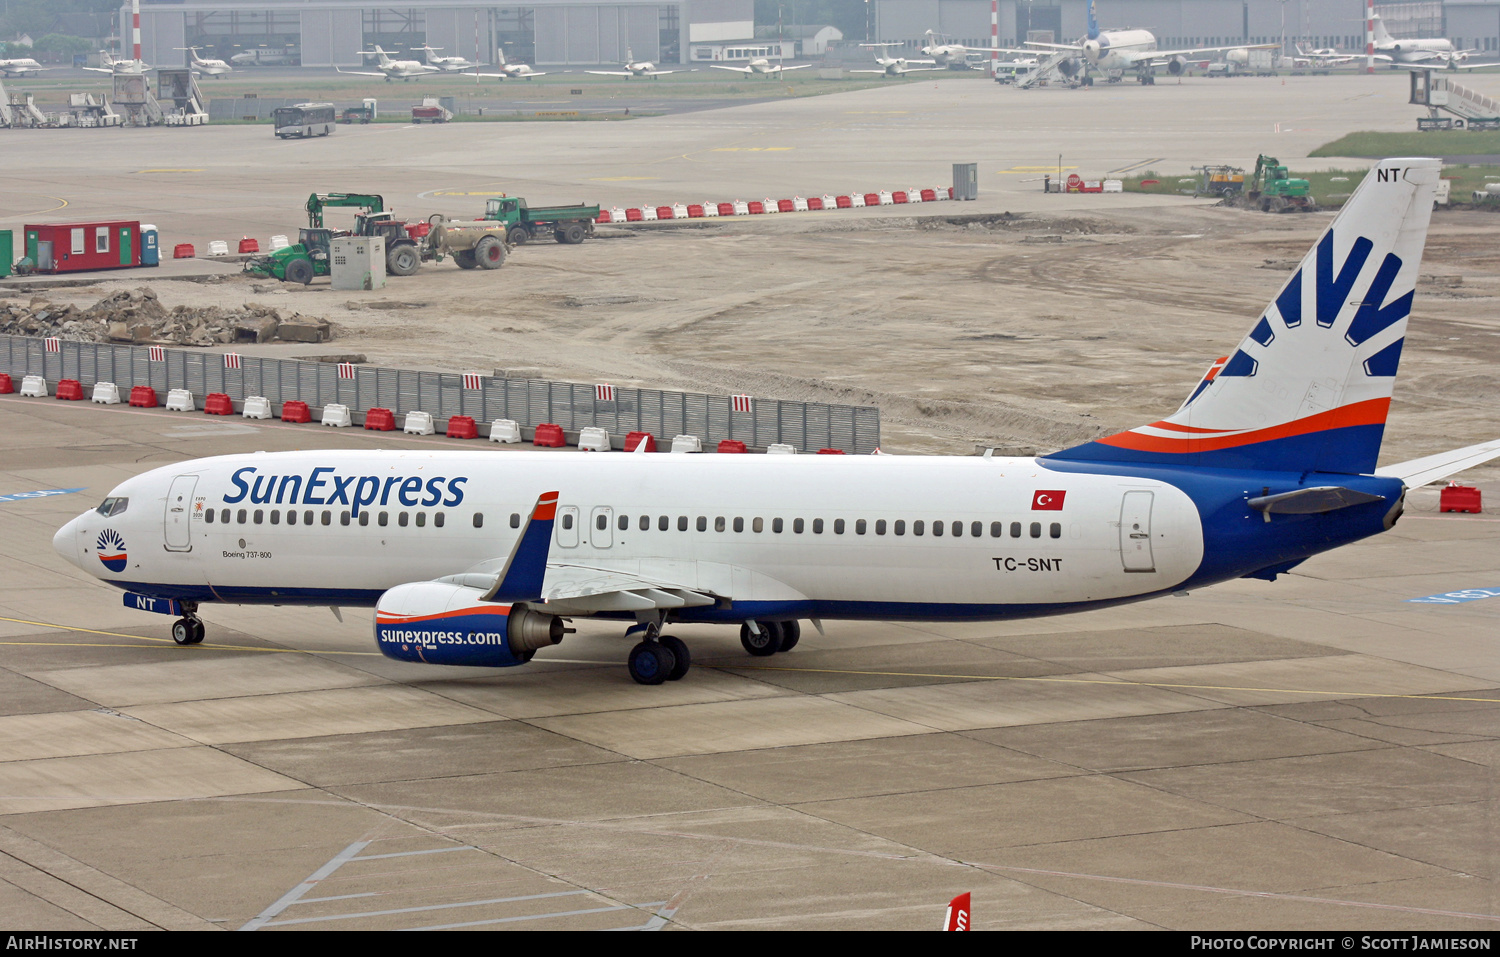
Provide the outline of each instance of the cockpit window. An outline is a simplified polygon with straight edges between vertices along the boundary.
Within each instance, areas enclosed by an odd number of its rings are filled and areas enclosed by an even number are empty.
[[[126,511],[129,499],[125,497],[109,497],[104,500],[97,509],[98,514],[107,517],[111,517],[122,514]]]

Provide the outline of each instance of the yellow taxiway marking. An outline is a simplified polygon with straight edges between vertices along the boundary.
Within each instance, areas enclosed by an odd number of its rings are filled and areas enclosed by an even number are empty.
[[[1073,170],[1079,168],[1075,166],[1053,166],[1018,166],[1005,170],[996,171],[998,175],[1011,174],[1033,174]]]
[[[196,169],[180,168],[155,168],[151,169],[143,169],[134,171],[139,174],[152,173],[192,173],[205,171],[200,168]]]
[[[82,628],[54,623],[4,617],[0,617],[2,621],[87,634],[126,638],[155,643],[142,647],[177,646],[170,638],[158,638]],[[285,648],[265,648],[212,644],[204,644],[197,646],[205,650],[215,650],[304,654],[325,654],[367,656],[380,656],[378,652],[319,651]],[[0,641],[0,646],[112,647],[131,647],[110,643],[94,643],[31,641]]]
[[[1181,683],[1132,681],[1117,679],[1068,678],[1062,677],[1036,677],[863,671],[832,669],[810,669],[752,665],[715,665],[727,671],[754,670],[817,674],[992,681],[1034,682],[1145,687],[1186,690],[1247,692],[1333,696],[1345,698],[1375,698],[1479,702],[1500,704],[1500,698],[1428,694],[1401,694],[1340,690],[1328,690],[1206,685]]]
[[[615,177],[602,177],[590,178],[590,181],[611,182],[640,181],[647,181],[659,179],[656,177],[632,176],[619,176]]]

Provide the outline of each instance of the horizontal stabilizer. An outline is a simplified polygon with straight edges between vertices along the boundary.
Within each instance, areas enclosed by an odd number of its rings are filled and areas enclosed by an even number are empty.
[[[1500,456],[1500,440],[1493,440],[1467,447],[1378,468],[1374,474],[1384,477],[1400,478],[1410,490],[1436,482]]]
[[[1313,514],[1324,513],[1356,505],[1383,500],[1380,496],[1337,486],[1324,486],[1300,489],[1274,495],[1259,496],[1248,499],[1247,504],[1256,509],[1269,514]]]

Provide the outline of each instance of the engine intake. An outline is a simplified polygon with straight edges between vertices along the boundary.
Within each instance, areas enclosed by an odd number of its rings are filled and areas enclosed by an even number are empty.
[[[513,605],[481,601],[481,589],[445,582],[417,582],[396,586],[383,594],[376,605],[375,633],[376,643],[383,655],[397,660],[437,664],[491,667],[509,667],[529,662],[537,650],[560,642],[564,634],[571,632],[560,617],[540,612],[523,604]]]
[[[1175,76],[1179,76],[1183,74],[1187,67],[1187,62],[1185,58],[1181,56],[1174,56],[1167,63],[1167,69],[1170,75]]]
[[[1077,58],[1069,58],[1061,61],[1057,66],[1058,71],[1065,77],[1070,78],[1080,73],[1083,68],[1083,62]]]

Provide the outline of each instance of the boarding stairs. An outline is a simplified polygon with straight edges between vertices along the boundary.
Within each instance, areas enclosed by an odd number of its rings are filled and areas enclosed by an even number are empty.
[[[190,69],[158,69],[158,91],[163,101],[170,101],[172,111],[166,114],[164,121],[167,126],[195,126],[207,124],[208,116],[205,99]]]
[[[1412,71],[1410,104],[1428,107],[1430,118],[1436,120],[1443,110],[1473,125],[1475,120],[1500,121],[1500,101],[1462,86],[1432,70]]]
[[[12,107],[10,106],[8,94],[4,87],[3,81],[0,81],[0,128],[8,128],[14,125],[14,113]]]
[[[1066,50],[1058,50],[1040,60],[1035,68],[1028,74],[1015,83],[1016,89],[1029,89],[1035,86],[1044,86],[1053,81],[1074,82],[1071,78],[1064,76],[1060,69],[1061,64],[1070,59],[1077,57],[1076,51]]]

